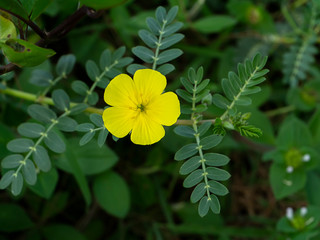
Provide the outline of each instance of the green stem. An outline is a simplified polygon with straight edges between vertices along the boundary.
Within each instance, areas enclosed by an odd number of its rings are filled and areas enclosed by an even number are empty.
[[[286,6],[283,4],[281,7],[281,11],[283,15],[287,21],[290,26],[291,26],[295,33],[299,34],[303,34],[303,31],[299,28],[294,20],[291,16]]]
[[[225,111],[221,117],[221,120],[223,120],[227,117],[228,113],[234,106],[236,102],[240,97],[242,93],[246,88],[248,84],[249,84],[251,80],[255,75],[256,73],[259,69],[259,67],[256,67],[254,71],[251,73],[250,77],[246,80],[244,84],[240,89],[239,93],[234,98],[231,104],[227,106],[227,110]]]
[[[165,26],[167,22],[167,20],[163,20],[163,24],[161,29],[159,33],[159,36],[157,44],[156,42],[157,48],[156,46],[155,56],[153,58],[154,62],[153,63],[152,69],[155,70],[156,70],[157,61],[158,61],[159,52],[161,44],[162,39],[164,32]]]
[[[111,70],[117,63],[118,65],[118,61],[116,59],[110,66],[106,67],[102,73],[97,77],[95,81],[91,87],[87,92],[86,96],[83,102],[83,103],[87,103],[88,102],[88,98],[93,92],[97,85],[101,80],[105,74]]]
[[[57,78],[52,81],[50,81],[50,86],[49,86],[40,94],[39,98],[45,97],[52,87],[56,85],[61,79],[65,77],[66,76],[58,76]]]
[[[37,95],[29,93],[14,89],[10,88],[7,88],[3,90],[0,89],[0,93],[3,94],[9,95],[15,97],[29,101],[36,102],[41,104],[54,105],[52,98],[44,97],[40,97],[40,99]],[[102,109],[92,107],[88,107],[85,111],[85,112],[92,113],[96,113],[102,115],[102,114],[104,110]],[[71,108],[79,104],[80,103],[77,103],[71,102],[70,105]]]

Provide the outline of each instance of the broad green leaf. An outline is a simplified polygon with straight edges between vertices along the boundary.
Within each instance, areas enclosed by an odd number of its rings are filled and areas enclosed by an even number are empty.
[[[109,133],[109,132],[105,127],[104,129],[100,131],[98,138],[98,143],[99,147],[102,147],[105,143],[107,137]]]
[[[216,195],[221,196],[223,196],[229,193],[228,189],[222,184],[216,181],[212,180],[211,179],[208,183],[210,192],[211,192]]]
[[[194,87],[187,78],[183,77],[182,78],[181,76],[180,81],[187,91],[192,94],[194,89]]]
[[[95,92],[91,92],[88,96],[88,102],[90,105],[94,105],[98,102],[99,98],[99,95]]]
[[[176,22],[168,26],[164,29],[164,32],[162,36],[165,37],[167,37],[178,31],[178,30],[182,28],[183,24],[182,22]]]
[[[155,35],[150,33],[149,31],[145,30],[141,30],[138,32],[139,36],[147,46],[151,48],[155,48],[157,47],[156,42],[157,44],[158,40]]]
[[[1,163],[2,168],[9,168],[9,169],[18,167],[20,165],[20,161],[23,161],[24,157],[22,155],[18,154],[14,154],[10,155],[4,158]]]
[[[200,217],[203,217],[208,213],[210,205],[210,199],[209,201],[207,196],[204,196],[200,201],[199,205],[198,206],[198,213]]]
[[[185,188],[189,188],[194,186],[198,184],[202,180],[204,176],[203,175],[203,170],[201,169],[197,169],[199,170],[196,170],[186,177],[183,183],[183,185]]]
[[[212,98],[212,102],[218,107],[223,109],[227,109],[228,107],[229,104],[230,106],[230,103],[226,98],[219,94],[214,94]]]
[[[45,107],[37,104],[33,104],[29,106],[27,110],[29,115],[33,118],[41,122],[46,123],[52,123],[53,120],[56,120],[57,116],[56,116],[55,112],[54,112],[48,108]]]
[[[199,135],[201,136],[205,134],[209,129],[211,127],[212,123],[210,120],[209,122],[205,122],[199,126],[198,131]]]
[[[64,142],[58,134],[52,131],[48,132],[46,137],[44,138],[44,142],[48,148],[54,152],[58,153],[62,153],[66,150],[66,146]]]
[[[34,20],[40,16],[53,1],[54,0],[34,0],[34,3],[31,16],[31,20]],[[27,1],[29,0],[25,0]]]
[[[43,235],[44,235],[46,240],[58,240],[56,239],[63,240],[68,240],[72,239],[81,240],[87,240],[87,238],[80,232],[75,228],[71,226],[63,224],[56,224],[52,225],[46,226],[42,229]]]
[[[210,209],[211,209],[213,213],[218,214],[220,213],[220,209],[221,209],[219,200],[218,199],[214,194],[211,194],[210,197],[211,198],[210,205]]]
[[[3,54],[7,57],[9,61],[20,67],[29,67],[36,66],[40,64],[46,60],[48,58],[54,55],[55,53],[53,50],[39,47],[31,43],[21,39],[9,39],[4,43],[0,43],[0,47],[2,48]]]
[[[15,232],[28,229],[32,227],[33,225],[32,221],[31,220],[25,211],[22,207],[16,204],[10,203],[1,203],[0,206],[0,231],[3,232]]]
[[[97,87],[104,89],[107,87],[110,82],[110,79],[104,76],[104,77],[101,78],[99,82],[98,80]]]
[[[27,159],[25,163],[22,168],[22,173],[25,181],[30,185],[34,185],[36,183],[37,179],[37,175],[35,167],[32,161],[28,159]]]
[[[209,93],[210,95],[210,90],[209,89],[205,89],[205,90],[200,93],[201,94],[196,95],[195,103],[196,101],[196,103],[202,101],[204,97],[205,98]]]
[[[98,176],[94,179],[93,187],[93,191],[96,198],[101,207],[108,213],[119,218],[124,218],[127,214],[129,210],[130,206],[130,194],[129,189],[127,184],[121,176],[114,172],[110,171],[109,172],[102,174]]]
[[[73,90],[77,93],[82,96],[85,96],[86,95],[88,90],[89,90],[89,88],[86,83],[83,82],[79,80],[75,80],[77,81],[73,81],[71,86]]]
[[[210,81],[210,79],[206,79],[204,80],[198,85],[196,89],[196,93],[199,93],[207,87]]]
[[[176,92],[178,95],[186,101],[191,103],[193,102],[192,97],[187,91],[181,89],[177,89]]]
[[[128,57],[123,57],[125,58],[121,58],[117,60],[116,61],[115,67],[116,66],[118,68],[124,67],[131,63],[132,63],[133,59],[134,58]]]
[[[126,51],[126,50],[125,46],[123,46],[119,48],[114,51],[112,55],[112,62],[118,61],[121,57],[122,58]]]
[[[89,105],[82,103],[78,104],[74,106],[71,106],[70,113],[70,115],[76,115],[82,112],[89,107],[87,106]]]
[[[147,17],[146,21],[147,25],[151,32],[157,36],[159,36],[161,29],[161,27],[158,21],[155,20],[155,19],[151,17]]]
[[[11,191],[11,193],[15,196],[19,195],[21,193],[23,185],[23,178],[21,173],[19,172],[18,171],[17,175],[12,178]]]
[[[233,18],[229,16],[225,15],[217,15],[213,16],[208,16],[200,19],[195,22],[192,26],[197,30],[202,33],[208,34],[211,33],[216,33],[226,29],[236,24],[237,21]]]
[[[271,186],[276,199],[281,199],[283,198],[291,195],[302,189],[305,185],[306,181],[306,174],[303,169],[296,169],[291,173],[287,173],[286,170],[286,166],[275,163],[273,163],[270,169],[270,174],[269,172]]]
[[[112,58],[111,53],[109,49],[107,49],[103,51],[100,57],[100,61],[99,62],[101,70],[104,70],[112,64],[111,59],[112,61]]]
[[[163,23],[164,20],[166,20],[166,9],[164,7],[160,6],[158,7],[157,8],[155,13],[156,19],[157,19],[159,23]]]
[[[132,51],[134,54],[135,55],[144,61],[144,62],[149,63],[153,63],[154,59],[154,53],[149,49],[143,46],[138,46],[133,48],[132,47]]]
[[[45,127],[39,124],[35,123],[23,123],[19,125],[17,131],[18,129],[19,134],[26,137],[33,138],[37,138],[41,136],[41,134],[45,132]]]
[[[230,158],[222,154],[216,153],[206,153],[205,155],[204,153],[205,164],[209,166],[225,166],[230,160]]]
[[[179,49],[169,49],[164,51],[159,54],[157,64],[160,65],[164,63],[168,62],[174,59],[179,57],[183,52]]]
[[[7,149],[12,152],[19,153],[29,152],[32,147],[34,146],[34,142],[32,140],[24,138],[16,138],[18,139],[11,140],[7,145]]]
[[[13,170],[9,170],[11,171],[6,172],[2,177],[0,181],[0,189],[4,189],[6,188],[12,183],[14,176],[15,171]]]
[[[186,159],[192,156],[198,152],[197,144],[193,143],[186,145],[179,149],[176,153],[174,159],[178,161]]]
[[[60,76],[64,76],[64,77],[69,74],[70,74],[74,66],[76,59],[74,55],[72,54],[66,54],[68,55],[64,55],[59,58],[56,68],[56,73]]]
[[[94,131],[90,131],[88,132],[84,135],[82,137],[79,142],[79,145],[82,146],[86,144],[94,137],[96,132]]]
[[[243,96],[239,97],[235,102],[235,105],[246,106],[247,106],[251,105],[252,101],[251,98]]]
[[[36,147],[36,151],[33,151],[33,159],[39,169],[44,172],[48,172],[51,168],[51,162],[47,151],[43,146],[39,145]]]
[[[166,63],[168,64],[164,64],[157,68],[157,72],[158,70],[161,74],[166,75],[173,71],[174,69],[175,71],[175,69],[174,65],[170,64]]]
[[[206,183],[201,183],[197,185],[194,189],[191,195],[190,200],[193,203],[195,203],[199,201],[204,195],[206,191],[205,184]]]
[[[231,175],[226,171],[225,170],[213,167],[208,167],[207,169],[206,167],[206,172],[208,173],[207,177],[210,179],[220,181],[224,181],[229,179]]]
[[[58,90],[54,90],[52,94],[52,98],[55,105],[59,110],[66,112],[70,107],[70,99],[68,95],[65,91],[61,89],[56,89]]]
[[[101,115],[99,114],[94,113],[90,115],[90,119],[92,123],[93,122],[97,127],[104,127],[104,123]]]
[[[50,168],[52,169],[48,172],[44,173],[40,172],[37,177],[37,181],[35,185],[31,186],[29,186],[27,187],[33,191],[33,192],[41,197],[46,199],[50,199],[56,187],[56,185],[58,181],[58,173],[56,169],[54,168]]]
[[[0,8],[5,9],[18,15],[26,19],[28,19],[28,14],[20,3],[17,2],[19,1],[14,1],[0,0]]]
[[[201,145],[203,150],[207,150],[216,146],[222,141],[223,137],[224,136],[218,135],[212,135],[208,136],[200,140],[200,145]]]
[[[166,18],[167,24],[169,24],[176,18],[179,8],[178,6],[175,6],[171,8],[168,12]]]
[[[87,132],[93,130],[95,128],[93,124],[91,123],[81,123],[83,124],[79,124],[76,128],[77,131],[82,132]]]
[[[58,119],[58,122],[56,126],[62,131],[67,132],[71,132],[75,131],[76,128],[78,124],[75,120],[69,117],[62,117]]]
[[[195,138],[195,133],[193,129],[191,127],[187,126],[180,125],[174,128],[174,132],[178,135],[189,138]]]
[[[32,71],[32,74],[30,80],[29,79],[30,83],[31,83],[37,86],[44,87],[50,86],[50,85],[54,78],[53,77],[51,73],[45,70],[40,69],[36,69]]]
[[[166,49],[177,43],[183,39],[184,37],[184,35],[179,33],[177,33],[163,39],[162,41],[159,49],[162,50]]]
[[[133,75],[134,75],[135,72],[140,69],[146,69],[147,67],[143,65],[139,64],[132,64],[127,67],[127,72]]]
[[[126,2],[128,0],[110,0],[106,1],[96,0],[80,0],[81,3],[89,7],[91,7],[97,10],[104,9],[109,9],[113,7],[117,6]]]
[[[184,162],[184,163],[180,168],[179,173],[182,175],[186,175],[197,169],[201,164],[201,157],[199,156],[195,156]]]
[[[2,42],[9,38],[16,38],[17,36],[15,25],[9,19],[5,18],[4,17],[0,15],[0,42]]]
[[[223,80],[222,78],[221,85],[225,94],[230,101],[233,101],[235,96],[239,95],[238,94],[238,90],[234,88],[229,79],[224,78]]]
[[[85,65],[86,71],[90,79],[95,82],[98,78],[100,74],[99,68],[98,67],[95,62],[91,61],[93,60],[88,60]]]

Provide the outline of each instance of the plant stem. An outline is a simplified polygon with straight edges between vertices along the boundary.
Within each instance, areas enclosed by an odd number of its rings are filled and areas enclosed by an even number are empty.
[[[162,38],[167,20],[163,20],[163,24],[161,30],[160,29],[158,41],[156,44],[158,46],[156,47],[155,56],[153,58],[154,60],[152,68],[154,70],[156,70],[157,61],[158,61],[159,52],[161,44]]]
[[[40,94],[39,98],[44,97],[45,97],[48,92],[49,92],[51,88],[57,84],[64,76],[58,76],[57,78],[52,81],[50,81],[50,86],[49,86]]]

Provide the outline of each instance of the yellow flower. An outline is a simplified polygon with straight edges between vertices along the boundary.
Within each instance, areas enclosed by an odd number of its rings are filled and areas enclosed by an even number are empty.
[[[165,76],[155,70],[147,69],[136,70],[133,79],[125,74],[121,74],[115,77],[109,84],[105,90],[104,97],[105,102],[111,106],[103,111],[103,119],[105,127],[115,136],[119,138],[125,137],[131,130],[131,141],[136,144],[147,145],[157,142],[164,137],[165,133],[164,129],[162,125],[169,126],[173,125],[177,120],[180,115],[180,104],[176,94],[172,92],[163,93],[167,83]]]

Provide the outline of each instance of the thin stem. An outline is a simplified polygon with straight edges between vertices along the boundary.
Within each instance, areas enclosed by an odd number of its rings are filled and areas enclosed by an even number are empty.
[[[291,26],[295,33],[299,34],[303,34],[303,31],[299,28],[294,20],[291,16],[286,6],[283,4],[281,7],[281,11],[283,15],[287,21],[290,26]]]
[[[283,107],[277,109],[271,110],[265,112],[266,116],[271,117],[278,115],[286,114],[286,113],[294,111],[296,109],[295,106],[291,105]]]
[[[86,96],[83,102],[83,103],[87,103],[88,102],[88,98],[92,93],[105,74],[111,70],[117,63],[118,65],[118,61],[117,60],[113,62],[110,66],[105,68],[103,72],[96,78],[96,80],[91,87],[87,92]]]
[[[156,70],[157,61],[158,61],[159,52],[161,44],[162,39],[164,32],[165,26],[167,22],[167,20],[163,20],[163,24],[161,30],[159,32],[159,36],[157,44],[156,42],[157,48],[156,46],[155,56],[153,58],[154,62],[153,63],[152,69],[155,70]]]
[[[64,79],[64,76],[58,76],[57,78],[52,81],[50,79],[50,86],[49,86],[40,94],[39,98],[45,97],[52,87],[56,85],[63,77]]]

